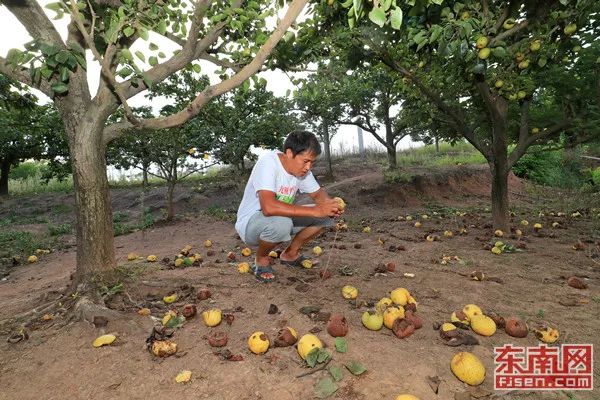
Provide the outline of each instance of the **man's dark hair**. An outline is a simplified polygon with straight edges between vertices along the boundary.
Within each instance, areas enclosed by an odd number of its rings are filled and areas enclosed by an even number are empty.
[[[300,153],[306,151],[314,154],[318,156],[321,152],[321,147],[319,142],[316,136],[312,133],[308,131],[301,130],[297,130],[290,133],[285,140],[283,147],[284,153],[288,148],[291,150],[294,157]]]

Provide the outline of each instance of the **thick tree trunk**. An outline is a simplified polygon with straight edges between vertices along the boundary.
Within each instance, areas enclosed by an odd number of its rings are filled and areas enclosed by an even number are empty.
[[[509,232],[509,209],[508,186],[508,132],[507,118],[508,106],[506,101],[501,99],[494,102],[495,109],[492,115],[493,120],[492,151],[492,157],[489,161],[490,169],[492,176],[492,188],[491,192],[492,202],[492,215],[494,227],[505,232]]]
[[[397,167],[396,150],[395,137],[392,125],[392,120],[389,116],[389,107],[388,112],[385,117],[386,139],[386,147],[388,163],[388,167],[391,171]]]
[[[7,159],[3,159],[0,163],[0,196],[8,196],[8,185],[9,175],[11,164],[11,162]]]
[[[435,149],[436,153],[439,153],[440,149],[439,151],[439,138],[437,137],[435,137]]]
[[[105,146],[102,141],[102,123],[88,120],[80,120],[80,124],[65,124],[69,138],[75,194],[77,229],[77,267],[75,279],[75,284],[87,282],[93,275],[109,272],[116,268],[112,214],[109,188],[106,170]]]
[[[324,142],[324,149],[325,157],[327,168],[327,174],[329,177],[333,177],[333,173],[331,155],[331,151],[330,147],[331,145],[329,129],[329,126],[326,122],[324,125],[324,132],[323,136]]]
[[[144,162],[142,168],[143,172],[142,177],[143,181],[142,184],[144,188],[148,186],[148,172],[149,164]]]
[[[392,141],[391,146],[389,142],[387,146],[386,145],[387,154],[389,169],[391,170],[396,168],[397,166],[396,154],[396,150],[394,145]]]

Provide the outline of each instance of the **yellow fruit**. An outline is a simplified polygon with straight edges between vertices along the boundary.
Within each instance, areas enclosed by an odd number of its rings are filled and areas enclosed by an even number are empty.
[[[169,340],[159,341],[157,340],[152,343],[152,352],[155,356],[160,357],[164,357],[172,355],[177,352],[177,344]]]
[[[413,219],[412,216],[408,215],[407,217],[406,215],[406,220],[409,221],[411,221]]]
[[[490,317],[483,315],[475,315],[470,319],[470,324],[473,331],[478,334],[484,336],[491,336],[495,333],[496,329],[496,325],[494,321]]]
[[[303,260],[301,263],[302,267],[306,268],[307,269],[311,269],[313,266],[313,262],[310,260]]]
[[[164,315],[161,322],[163,326],[166,326],[171,319],[175,317],[177,317],[177,313],[174,311],[170,310]]]
[[[526,220],[523,220],[519,223],[523,226],[528,226],[529,224],[530,223]]]
[[[541,229],[542,229],[542,224],[538,223],[535,223],[534,225],[534,229],[538,230]]]
[[[383,315],[375,311],[365,311],[362,316],[361,320],[363,324],[367,329],[377,331],[375,330],[380,330],[383,325]]]
[[[383,297],[385,298],[381,298],[377,303],[375,307],[378,312],[383,313],[387,307],[391,306],[393,303],[391,299],[387,297]]]
[[[501,80],[497,80],[494,85],[496,88],[500,89],[504,84],[505,83]]]
[[[251,352],[258,355],[263,354],[268,350],[270,343],[269,339],[264,332],[259,331],[254,333],[249,337],[248,342],[248,346]]]
[[[147,261],[150,262],[156,262],[157,260],[157,256],[155,255],[148,255],[147,257]]]
[[[184,259],[182,258],[177,258],[174,263],[175,267],[179,267],[183,265],[184,263]]]
[[[474,304],[468,304],[464,306],[462,311],[463,311],[469,320],[470,320],[476,315],[482,315],[483,313],[480,307]]]
[[[250,271],[250,267],[249,263],[245,262],[242,262],[238,264],[238,272],[241,273],[249,273]]]
[[[541,41],[539,40],[534,40],[530,45],[530,50],[533,52],[539,51],[541,47]]]
[[[426,241],[430,242],[434,242],[435,240],[435,236],[433,235],[427,235],[426,240]]]
[[[421,222],[418,221],[414,223],[414,227],[418,228],[422,226]]]
[[[151,312],[149,308],[140,308],[137,313],[142,316],[146,316],[150,315]]]
[[[487,37],[483,36],[482,36],[478,38],[476,42],[476,48],[479,49],[485,48],[488,44],[489,41]]]
[[[338,197],[334,197],[334,200],[337,200],[338,204],[338,209],[341,211],[345,210],[346,206],[346,204],[344,200],[342,198]]]
[[[38,257],[34,255],[32,255],[28,257],[27,261],[30,263],[34,263],[38,261]]]
[[[560,226],[561,225],[557,222],[553,222],[552,225],[553,228],[556,228]]]
[[[461,13],[461,18],[462,20],[466,20],[470,18],[470,13],[467,11],[465,11]]]
[[[534,134],[538,134],[540,130],[538,129],[540,128],[535,127],[533,129],[532,127],[531,133]]]
[[[369,233],[371,232],[371,228],[368,226],[366,227],[364,227],[362,231],[364,232],[362,233]]]
[[[439,328],[444,332],[446,332],[457,329],[457,328],[454,324],[446,322],[447,323],[441,324],[443,325]]]
[[[182,371],[176,376],[175,381],[178,383],[186,383],[190,381],[191,379],[192,372],[188,370],[183,370],[185,371]]]
[[[138,254],[132,252],[127,255],[127,260],[129,261],[133,261],[137,259],[139,257]]]
[[[315,254],[317,256],[321,255],[323,252],[322,248],[319,246],[315,246],[312,250],[313,254]]]
[[[209,309],[211,310],[204,311],[202,314],[203,320],[206,325],[210,327],[213,327],[219,325],[221,321],[222,315],[222,313],[220,309]]]
[[[322,348],[323,344],[318,337],[312,334],[304,334],[299,340],[297,346],[297,351],[302,359],[306,359],[306,357],[313,349],[318,348]]]
[[[205,240],[204,245],[206,248],[207,246],[207,248],[212,246],[212,241],[207,239],[208,240]]]
[[[490,55],[491,51],[489,47],[484,47],[483,49],[479,50],[479,53],[477,53],[477,56],[483,60],[487,59]]]
[[[551,344],[557,341],[559,337],[559,333],[558,330],[553,328],[547,327],[547,328],[539,330],[535,330],[535,333],[538,339],[543,342]]]
[[[467,352],[459,352],[451,359],[451,370],[457,378],[463,382],[473,386],[479,385],[484,381],[486,372],[484,366],[478,358],[474,354]]]
[[[494,235],[497,237],[502,237],[503,235],[503,231],[498,229],[499,230],[495,230]]]
[[[178,296],[176,295],[178,294],[171,294],[173,295],[163,297],[163,301],[167,304],[170,304],[176,301]]]
[[[447,237],[451,237],[453,236],[453,232],[449,230],[445,230],[447,231],[444,231],[444,236]]]
[[[404,288],[396,288],[391,292],[390,297],[394,303],[399,305],[404,306],[408,303],[408,300],[410,296],[410,294],[408,290]]]
[[[192,246],[188,244],[189,245],[183,246],[185,247],[181,250],[181,254],[182,253],[185,255],[189,254],[190,250],[191,252]]]
[[[111,334],[106,334],[98,337],[92,342],[93,347],[100,347],[105,345],[109,345],[115,341],[116,340],[116,336]]]
[[[424,221],[425,220],[429,219],[429,216],[425,214],[421,215],[421,217]]]
[[[516,229],[518,230],[515,230],[515,234],[518,236],[522,236],[522,231],[520,229]]]
[[[529,67],[530,63],[530,61],[526,59],[520,62],[519,61],[518,68],[521,69],[527,69]]]
[[[242,249],[241,254],[246,257],[250,256],[252,253],[251,249],[246,247],[247,248]]]
[[[413,395],[409,394],[400,394],[402,395],[398,395],[395,400],[420,400],[419,398]]]
[[[358,295],[358,291],[355,287],[348,285],[347,285],[342,288],[342,296],[346,299],[356,299]]]
[[[418,304],[415,298],[411,295],[409,295],[407,301],[408,304],[414,304],[415,308]]]
[[[268,255],[269,257],[274,258],[278,258],[278,253],[275,251],[270,251]]]
[[[404,308],[401,306],[390,306],[385,309],[383,313],[383,322],[387,329],[391,329],[395,320],[398,318],[404,318]]]
[[[502,241],[496,241],[494,245],[494,247],[498,247],[499,249],[503,248],[501,247],[505,245],[504,244]]]
[[[491,250],[491,251],[493,254],[500,255],[502,252],[501,248],[497,247],[493,247]]]

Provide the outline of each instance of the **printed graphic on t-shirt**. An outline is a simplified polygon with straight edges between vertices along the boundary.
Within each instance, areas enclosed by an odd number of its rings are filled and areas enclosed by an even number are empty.
[[[277,190],[276,197],[277,200],[288,204],[292,204],[294,201],[295,195],[297,190],[297,186],[282,186]]]

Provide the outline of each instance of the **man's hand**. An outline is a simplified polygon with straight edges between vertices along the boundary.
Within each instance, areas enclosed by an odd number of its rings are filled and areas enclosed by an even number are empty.
[[[335,217],[339,216],[342,212],[339,208],[339,202],[334,199],[327,199],[315,205],[314,210],[315,208],[315,217]]]

